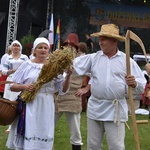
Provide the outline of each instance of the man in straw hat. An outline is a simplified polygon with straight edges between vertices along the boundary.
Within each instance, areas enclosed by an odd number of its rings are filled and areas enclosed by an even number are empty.
[[[108,145],[108,149],[115,150],[124,150],[125,148],[124,142],[125,136],[125,123],[128,119],[128,108],[127,103],[125,97],[127,90],[128,85],[132,87],[136,92],[143,93],[146,81],[141,70],[137,64],[132,58],[130,62],[131,64],[131,71],[132,75],[127,76],[126,71],[126,55],[118,49],[117,45],[118,41],[125,41],[125,37],[119,35],[119,29],[117,25],[111,24],[103,24],[101,28],[100,32],[94,33],[90,36],[99,37],[99,43],[101,50],[95,53],[79,57],[74,60],[74,69],[81,75],[91,73],[91,78],[90,82],[91,86],[91,95],[88,101],[87,114],[87,132],[88,130],[87,137],[88,135],[87,144],[87,150],[102,150],[102,142],[105,133]]]

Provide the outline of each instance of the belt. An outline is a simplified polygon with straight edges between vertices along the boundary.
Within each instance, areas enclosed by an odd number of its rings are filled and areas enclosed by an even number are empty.
[[[115,107],[114,119],[114,123],[118,123],[119,125],[120,121],[120,113],[119,100],[118,99],[114,99],[112,102],[112,103]]]

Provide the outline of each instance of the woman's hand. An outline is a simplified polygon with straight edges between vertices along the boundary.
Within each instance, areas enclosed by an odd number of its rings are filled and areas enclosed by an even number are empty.
[[[16,69],[10,69],[12,70],[8,70],[7,75],[8,76],[16,71]]]
[[[27,90],[31,92],[35,91],[36,87],[35,84],[25,84],[25,90]]]
[[[36,88],[36,87],[33,83],[29,84],[22,84],[12,83],[14,84],[10,87],[11,91],[19,92],[22,91],[27,90],[31,92],[33,92]]]
[[[73,66],[71,66],[66,72],[66,77],[70,77],[73,71]]]
[[[70,81],[70,77],[73,71],[73,67],[70,67],[66,72],[65,82],[64,82],[63,86],[63,90],[61,91],[66,92],[69,87]]]

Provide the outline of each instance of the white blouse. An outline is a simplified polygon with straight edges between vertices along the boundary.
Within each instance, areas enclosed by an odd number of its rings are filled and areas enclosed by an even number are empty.
[[[14,59],[12,56],[12,55],[7,56],[7,57],[2,67],[2,73],[5,75],[7,75],[8,70],[15,69],[16,69],[25,61],[29,59],[26,55],[22,54],[21,55],[19,59]]]
[[[12,78],[12,80],[16,83],[21,84],[25,84],[37,82],[36,81],[40,73],[43,66],[43,64],[39,64],[31,62],[31,60],[29,60],[27,61],[22,63],[22,64],[13,75]],[[43,86],[40,90],[40,91],[42,90],[44,92],[50,92],[52,94],[56,92],[57,91],[61,92],[60,93],[60,94],[64,94],[62,91],[61,93],[62,89],[62,83],[64,82],[65,78],[64,79],[63,75],[59,75],[58,77],[52,80],[52,81],[45,84]]]

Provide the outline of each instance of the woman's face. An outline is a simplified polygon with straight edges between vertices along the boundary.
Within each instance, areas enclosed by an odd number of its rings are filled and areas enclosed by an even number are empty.
[[[44,43],[42,43],[38,44],[38,45],[34,51],[34,56],[37,57],[41,57],[39,58],[43,57],[41,58],[47,58],[49,54],[49,49],[48,45]]]
[[[18,53],[19,52],[20,54],[20,45],[15,43],[12,45],[12,52],[14,53]]]

